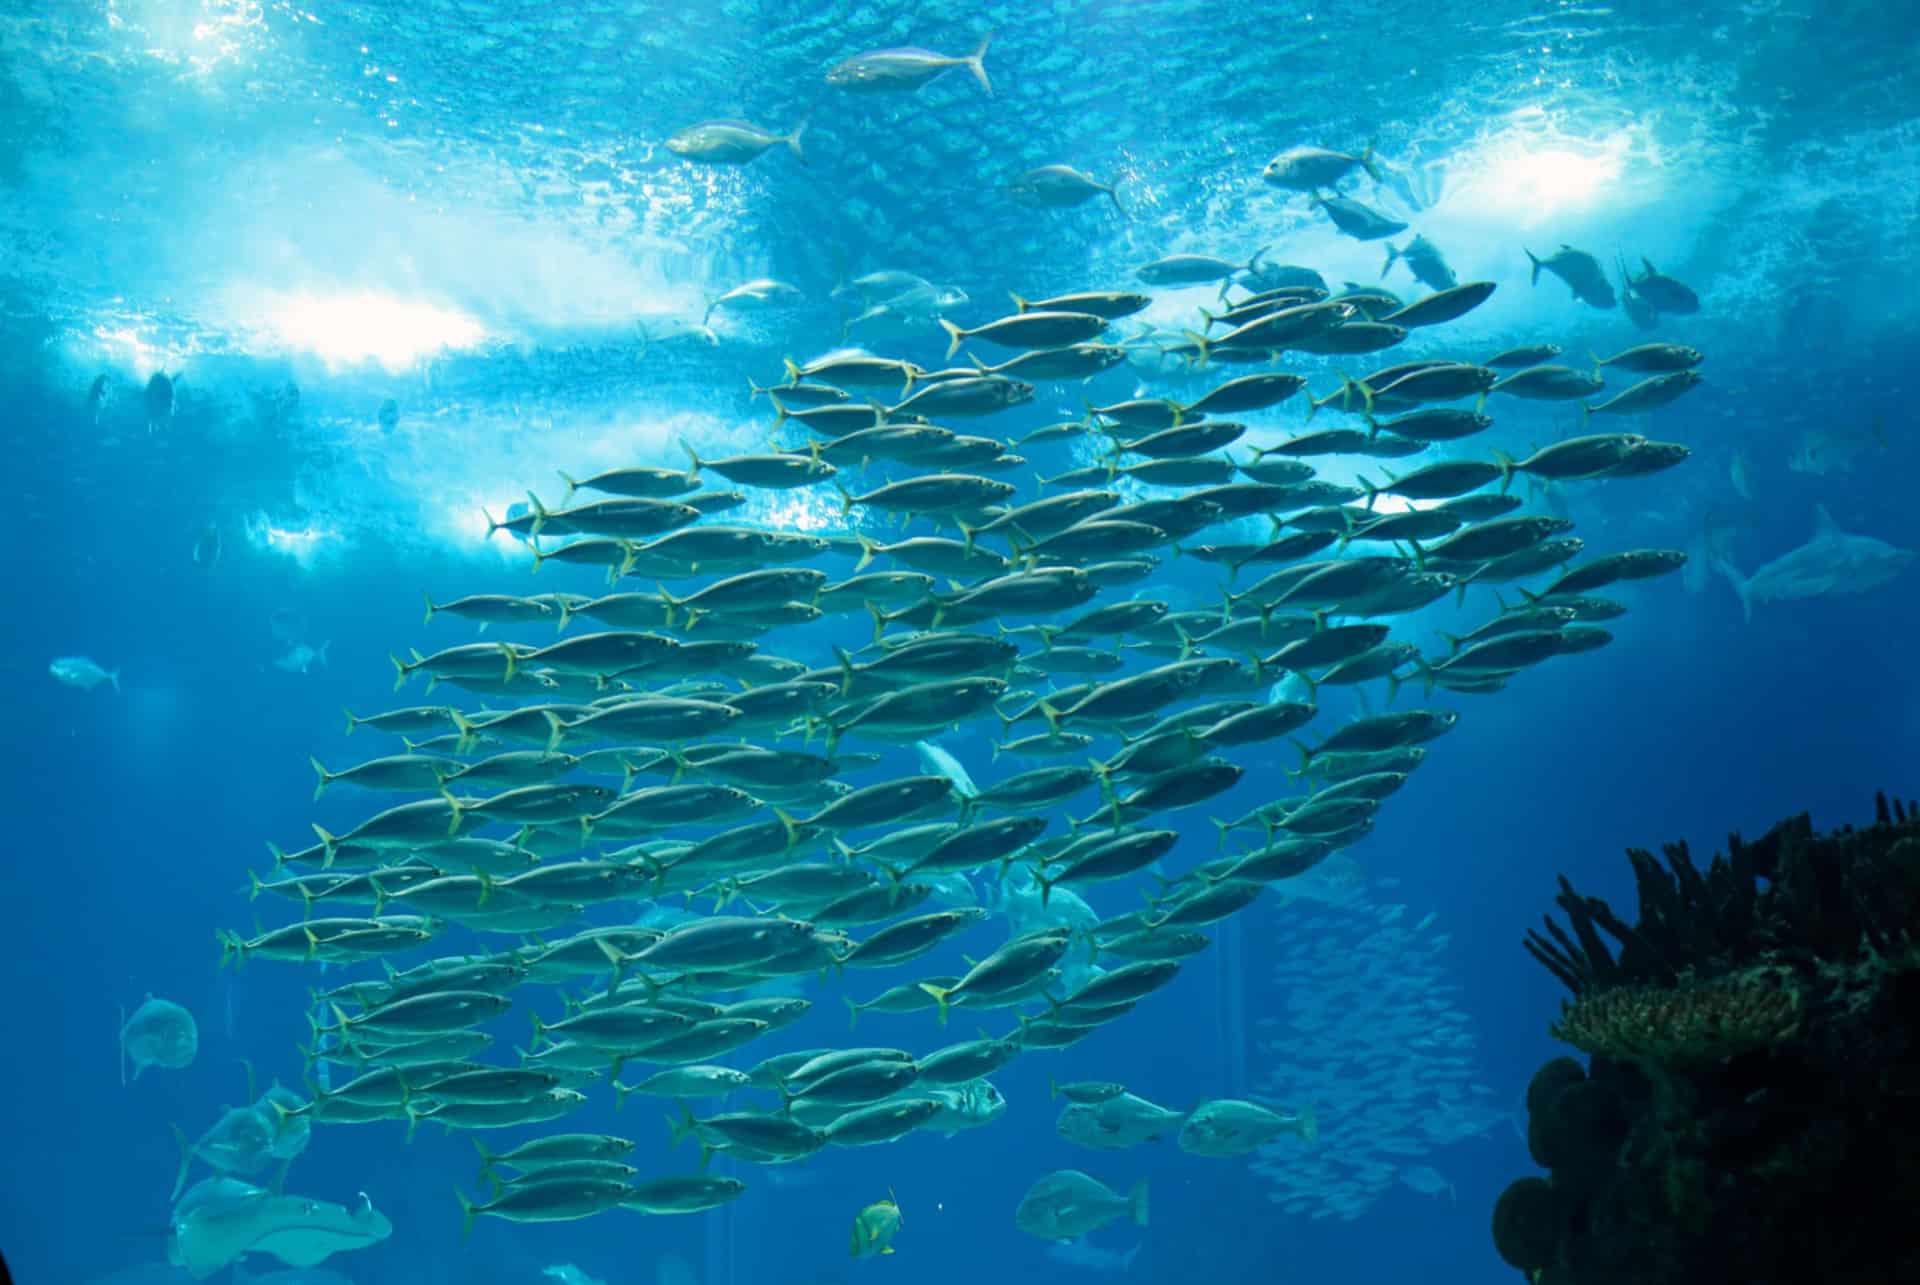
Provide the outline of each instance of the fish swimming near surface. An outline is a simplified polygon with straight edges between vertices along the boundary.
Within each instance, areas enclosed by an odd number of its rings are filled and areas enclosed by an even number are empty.
[[[1381,274],[1382,280],[1386,277],[1396,262],[1405,262],[1415,278],[1436,291],[1449,289],[1457,285],[1457,278],[1439,250],[1423,236],[1417,235],[1403,249],[1387,244],[1387,256]]]
[[[1632,290],[1660,313],[1679,315],[1690,315],[1700,312],[1700,302],[1696,293],[1682,282],[1660,273],[1649,260],[1642,258],[1643,273],[1637,277],[1629,276],[1628,283]]]
[[[97,425],[103,412],[113,399],[114,387],[109,375],[104,373],[96,376],[89,386],[84,402],[91,421]]]
[[[804,294],[797,286],[772,278],[757,278],[730,289],[712,299],[707,305],[702,324],[717,310],[757,310],[791,306],[804,301]]]
[[[670,152],[688,159],[713,164],[747,164],[774,146],[784,145],[798,162],[806,164],[801,141],[808,122],[804,119],[786,134],[777,134],[747,122],[735,120],[719,120],[703,122],[681,130],[670,137],[665,145]]]
[[[1598,309],[1609,310],[1617,306],[1618,301],[1613,288],[1597,260],[1590,254],[1563,244],[1555,253],[1543,259],[1525,250],[1531,266],[1531,283],[1537,285],[1543,270],[1561,278],[1577,298]]]
[[[144,392],[148,432],[155,432],[171,423],[176,407],[174,378],[170,378],[165,372],[155,372],[149,379]]]
[[[1295,147],[1277,154],[1263,167],[1262,179],[1271,185],[1298,192],[1311,193],[1322,187],[1331,188],[1357,169],[1363,170],[1378,183],[1383,176],[1375,162],[1373,145],[1369,143],[1358,156],[1317,147]]]
[[[1125,218],[1126,213],[1113,186],[1101,183],[1090,176],[1070,166],[1057,164],[1039,167],[1026,172],[1007,185],[1007,191],[1016,201],[1033,206],[1072,207],[1103,195],[1110,199],[1115,209]]]
[[[961,57],[946,56],[929,50],[912,47],[887,49],[861,54],[845,60],[827,71],[827,84],[853,92],[913,92],[952,68],[966,67],[989,96],[994,92],[984,62],[992,37],[990,32],[969,55]]]
[[[1357,240],[1379,240],[1396,235],[1406,230],[1408,226],[1405,222],[1393,219],[1358,201],[1337,196],[1314,196],[1312,204],[1324,210],[1337,229],[1344,235]]]
[[[1815,505],[1813,534],[1807,543],[1758,568],[1752,575],[1743,577],[1730,561],[1720,557],[1714,564],[1738,595],[1745,618],[1750,622],[1755,603],[1787,601],[1866,592],[1898,577],[1920,555],[1872,537],[1848,533],[1840,529],[1824,505]]]
[[[109,682],[117,694],[120,690],[120,671],[105,669],[88,657],[59,657],[49,664],[49,674],[61,683],[89,691],[103,682]]]

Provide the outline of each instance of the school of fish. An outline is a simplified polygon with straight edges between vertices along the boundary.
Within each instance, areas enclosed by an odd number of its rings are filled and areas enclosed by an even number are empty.
[[[436,1126],[475,1133],[485,1194],[459,1194],[462,1216],[551,1223],[622,1210],[664,1215],[711,1209],[747,1189],[704,1165],[716,1151],[752,1167],[991,1123],[1008,1105],[990,1078],[1017,1059],[1044,1058],[1151,1004],[1222,923],[1361,840],[1462,715],[1456,704],[1610,641],[1607,587],[1677,571],[1686,555],[1669,549],[1587,550],[1567,518],[1528,510],[1538,488],[1645,475],[1685,461],[1686,447],[1584,421],[1654,411],[1700,384],[1698,350],[1649,342],[1577,370],[1549,342],[1487,355],[1448,345],[1444,327],[1488,300],[1493,282],[1456,283],[1438,248],[1420,238],[1389,252],[1431,290],[1411,300],[1252,256],[1173,255],[1139,266],[1136,281],[1014,301],[1002,316],[905,273],[873,272],[845,287],[858,305],[945,332],[947,369],[852,348],[755,375],[775,444],[755,453],[644,460],[584,476],[563,458],[487,530],[524,541],[535,580],[426,604],[426,628],[473,627],[469,641],[395,646],[395,686],[422,699],[347,719],[390,743],[356,765],[315,764],[317,797],[394,800],[283,847],[251,892],[289,908],[275,928],[219,935],[222,963],[328,965],[306,1054],[347,1072],[306,1098],[276,1089],[245,1110],[251,1158],[297,1152],[312,1125]],[[1314,1145],[1326,1104],[1222,1099],[1163,1107],[1110,1082],[1062,1084],[1058,1133],[1093,1151],[1123,1150],[1163,1136],[1199,1157]],[[1020,1228],[1058,1242],[1148,1210],[1144,1183],[1123,1194],[1074,1169],[1038,1177],[1014,1214]],[[1296,147],[1267,163],[1264,181],[1309,199],[1350,236],[1380,240],[1406,229],[1337,190],[1373,156]],[[1129,361],[1144,346],[1165,364],[1168,386],[1015,437],[995,417]],[[960,68],[990,94],[986,40],[965,57],[889,49],[836,64],[826,82],[849,92],[907,92]],[[837,990],[856,1032],[863,1012],[917,1015],[912,1048],[837,1043],[762,1055],[755,1046],[812,1010]],[[1583,431],[1524,455],[1472,450],[1504,397],[1578,404]],[[691,125],[666,145],[692,164],[745,164],[777,146],[803,162],[804,120],[779,133],[737,121]],[[660,1101],[671,1127],[640,1139],[560,1131],[590,1096]],[[820,533],[726,520],[755,491],[831,495],[839,524]],[[1218,301],[1183,328],[1115,343],[1115,324],[1153,306],[1152,288],[1218,287]],[[1484,622],[1436,651],[1403,628],[1409,614],[1448,598],[1487,606]],[[1012,194],[1040,207],[1119,197],[1069,166],[1023,176]],[[1534,262],[1595,306],[1614,306],[1613,287],[1592,257],[1566,247]],[[1316,390],[1288,355],[1348,360],[1405,346],[1413,356]],[[855,1218],[853,1255],[890,1253],[902,1210],[889,1198]],[[1648,267],[1622,286],[1656,312],[1686,312],[1684,288]],[[993,742],[992,777],[977,783],[937,738],[956,731]],[[776,308],[799,289],[766,279],[729,291],[708,308]],[[1290,403],[1326,420],[1282,438],[1260,418]],[[1357,485],[1320,477],[1315,463],[1360,460],[1378,477]],[[1211,805],[1252,775],[1261,801],[1234,814]],[[935,972],[918,962],[944,947],[965,949],[965,970]],[[227,1175],[220,1135],[182,1148]],[[1211,818],[1218,846],[1176,828],[1179,813]],[[1000,1032],[955,1039],[955,1009]],[[508,1147],[488,1143],[501,1128],[537,1131]]]

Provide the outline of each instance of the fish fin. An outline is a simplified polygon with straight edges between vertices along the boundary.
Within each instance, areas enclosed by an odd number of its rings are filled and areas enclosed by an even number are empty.
[[[170,1123],[169,1127],[173,1133],[181,1151],[181,1156],[174,1187],[170,1200],[177,1201],[184,1187],[194,1152],[192,1143],[176,1123]]]
[[[803,165],[807,164],[806,158],[802,149],[801,140],[810,122],[810,112],[793,129],[790,133],[781,139],[790,151],[797,162]]]
[[[984,63],[984,59],[994,34],[990,31],[980,42],[976,49],[964,59],[965,64],[990,98],[993,94],[993,88]]]
[[[1523,247],[1523,251],[1527,256],[1531,265],[1530,285],[1537,285],[1539,276],[1543,266],[1539,258]]]
[[[1750,624],[1752,617],[1751,582],[1740,574],[1730,562],[1723,558],[1715,557],[1712,565],[1726,578],[1738,597],[1742,608],[1744,620]]]
[[[946,318],[937,318],[939,325],[950,335],[950,341],[946,353],[946,358],[951,360],[965,341],[966,335],[962,329]],[[848,512],[851,507],[849,501]]]
[[[1148,1181],[1143,1179],[1132,1188],[1129,1194],[1129,1215],[1137,1225],[1144,1227],[1148,1225]]]
[[[938,1006],[939,1023],[942,1027],[946,1026],[950,1004],[951,988],[944,988],[924,982],[919,984],[921,990],[935,999]]]

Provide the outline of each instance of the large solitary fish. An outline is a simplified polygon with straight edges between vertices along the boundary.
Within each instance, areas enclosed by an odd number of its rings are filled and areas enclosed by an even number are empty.
[[[1824,505],[1815,505],[1813,534],[1807,543],[1758,568],[1752,575],[1744,578],[1726,558],[1715,558],[1715,568],[1727,579],[1740,600],[1745,618],[1750,621],[1755,603],[1800,600],[1835,594],[1860,594],[1893,580],[1920,555],[1872,537],[1848,533],[1839,528]]]

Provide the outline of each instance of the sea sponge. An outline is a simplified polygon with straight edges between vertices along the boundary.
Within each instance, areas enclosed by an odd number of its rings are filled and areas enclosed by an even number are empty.
[[[1558,1057],[1542,1065],[1530,1080],[1526,1094],[1526,1107],[1530,1115],[1537,1115],[1548,1108],[1553,1098],[1568,1085],[1586,1080],[1586,1069],[1572,1058]]]
[[[1566,1215],[1550,1181],[1535,1176],[1515,1180],[1500,1196],[1494,1208],[1492,1231],[1497,1252],[1508,1264],[1525,1273],[1537,1272],[1547,1267],[1555,1259]]]
[[[1610,1168],[1629,1127],[1628,1112],[1613,1088],[1597,1081],[1586,1079],[1565,1086],[1540,1110],[1529,1114],[1528,1147],[1535,1162],[1563,1178]]]

